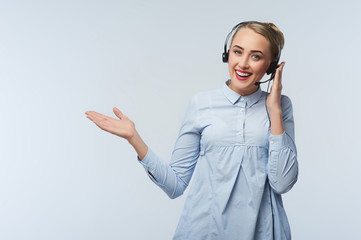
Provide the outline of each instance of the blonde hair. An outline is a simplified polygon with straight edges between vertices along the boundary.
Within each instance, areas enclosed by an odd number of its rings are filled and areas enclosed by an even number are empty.
[[[280,52],[283,48],[285,40],[284,37],[283,33],[279,30],[277,26],[272,23],[268,22],[261,23],[255,22],[247,22],[243,24],[242,24],[238,27],[233,35],[231,43],[233,40],[238,31],[243,28],[248,28],[263,36],[268,40],[270,44],[270,48],[272,55],[272,61],[277,61],[280,55]],[[277,36],[274,36],[276,32]],[[269,27],[265,26],[268,25]],[[274,31],[271,30],[273,29]]]

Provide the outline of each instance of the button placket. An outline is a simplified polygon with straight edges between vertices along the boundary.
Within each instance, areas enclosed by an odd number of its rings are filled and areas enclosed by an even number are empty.
[[[238,124],[239,124],[237,128],[237,142],[242,143],[244,143],[244,130],[245,112],[246,112],[245,105],[244,97],[241,97],[239,103],[239,112],[238,117],[239,115]]]

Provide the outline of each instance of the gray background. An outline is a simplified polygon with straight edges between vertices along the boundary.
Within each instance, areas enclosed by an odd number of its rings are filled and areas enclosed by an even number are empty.
[[[361,48],[359,5],[356,1],[255,1],[148,1],[144,0],[110,1],[43,1],[2,1],[0,8],[0,239],[170,239],[174,233],[187,193],[172,201],[148,179],[131,146],[124,140],[102,131],[86,118],[84,112],[91,109],[112,116],[112,107],[117,106],[134,121],[142,137],[161,158],[168,162],[177,136],[187,101],[196,92],[220,87],[228,77],[227,65],[221,63],[221,54],[225,37],[234,25],[243,20],[273,21],[285,33],[286,43],[281,59],[285,60],[283,93],[290,96],[293,101],[300,169],[299,181],[290,192],[284,195],[284,203],[289,219],[294,239],[360,239],[360,158],[357,154],[360,146],[360,104],[359,90],[361,86],[359,76]]]

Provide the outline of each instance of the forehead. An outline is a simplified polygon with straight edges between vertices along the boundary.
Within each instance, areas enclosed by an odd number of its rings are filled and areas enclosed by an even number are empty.
[[[261,50],[262,52],[267,51],[265,52],[270,51],[270,44],[268,40],[263,36],[262,35],[257,33],[253,30],[249,28],[241,28],[234,36],[232,41],[231,46],[237,45],[245,49],[256,50]]]

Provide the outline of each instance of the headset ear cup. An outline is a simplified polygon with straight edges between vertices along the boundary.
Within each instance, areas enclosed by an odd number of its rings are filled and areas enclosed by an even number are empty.
[[[227,63],[228,61],[229,55],[229,51],[225,52],[222,54],[222,59],[224,63]]]
[[[275,73],[277,66],[277,62],[272,62],[267,70],[267,75]]]

